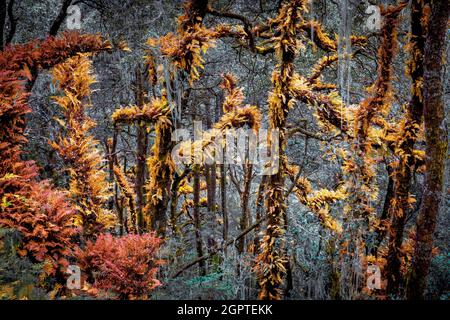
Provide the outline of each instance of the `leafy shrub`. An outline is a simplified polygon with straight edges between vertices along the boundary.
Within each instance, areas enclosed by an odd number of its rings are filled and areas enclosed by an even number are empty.
[[[87,281],[92,283],[93,288],[112,292],[120,299],[129,299],[144,298],[148,297],[149,292],[160,285],[160,281],[156,279],[156,274],[162,261],[156,258],[156,254],[161,243],[160,239],[149,233],[150,234],[138,235],[130,234],[119,238],[115,238],[109,234],[103,234],[98,237],[95,242],[88,241],[84,250],[80,249],[76,250],[75,255],[82,270],[87,273]]]
[[[19,196],[8,194],[3,197],[3,202],[0,208],[0,226],[17,230],[21,236],[21,240],[17,250],[20,256],[27,256],[34,262],[45,262],[44,267],[44,271],[49,275],[56,275],[57,273],[61,276],[68,265],[67,257],[71,255],[71,240],[78,233],[78,229],[74,228],[72,222],[74,211],[66,201],[65,193],[52,189],[47,182],[43,182],[30,184],[29,188]]]
[[[19,244],[21,239],[20,235],[16,230],[8,229],[0,229],[0,300],[5,299],[46,299],[47,297],[45,291],[41,288],[39,288],[39,276],[42,272],[43,264],[36,264],[32,262],[28,258],[19,256],[16,249]]]

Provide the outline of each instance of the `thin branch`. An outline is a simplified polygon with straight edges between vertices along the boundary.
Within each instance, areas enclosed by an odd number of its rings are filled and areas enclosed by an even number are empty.
[[[310,138],[313,138],[322,141],[331,141],[331,138],[329,137],[325,137],[319,134],[312,132],[301,127],[297,127],[289,130],[287,134],[287,137],[290,138],[295,134],[297,133],[301,133]]]
[[[226,242],[223,246],[211,251],[210,253],[196,259],[192,261],[184,266],[172,276],[172,278],[176,278],[184,272],[193,266],[208,259],[212,256],[216,254],[218,252],[223,250],[227,247],[234,243],[246,235],[257,227],[263,222],[267,219],[267,217],[263,217],[254,224],[243,231],[235,238]]]
[[[206,12],[210,14],[215,16],[234,19],[239,20],[244,24],[244,30],[246,33],[248,37],[249,44],[249,48],[252,52],[256,52],[254,38],[252,31],[252,25],[250,21],[244,16],[235,13],[222,11],[218,11],[208,6]]]
[[[13,8],[14,4],[14,0],[10,0],[7,11],[8,11],[8,16],[10,24],[10,29],[7,37],[5,42],[5,46],[11,43],[16,31],[17,21],[17,20],[14,16]]]
[[[3,38],[5,24],[6,20],[7,7],[6,0],[0,0],[0,50],[3,50],[3,42],[4,36]]]
[[[56,36],[63,22],[67,15],[67,10],[71,4],[73,0],[63,0],[61,8],[58,15],[53,22],[50,29],[49,34],[51,36]]]

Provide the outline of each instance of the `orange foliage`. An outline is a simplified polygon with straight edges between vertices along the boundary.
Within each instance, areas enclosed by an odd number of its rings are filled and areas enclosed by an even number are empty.
[[[27,255],[36,261],[45,261],[45,271],[49,274],[59,273],[67,264],[66,256],[70,254],[70,239],[78,232],[73,226],[73,216],[74,212],[63,193],[55,190],[45,181],[37,181],[38,169],[33,161],[25,161],[21,159],[22,152],[21,148],[28,141],[24,135],[25,121],[25,115],[31,111],[27,104],[28,95],[25,88],[25,83],[19,79],[24,78],[32,79],[30,68],[36,70],[49,68],[80,51],[90,51],[109,50],[110,46],[98,36],[86,36],[75,33],[66,33],[60,38],[51,37],[43,41],[35,41],[22,45],[10,46],[0,53],[0,121],[0,225],[16,229],[20,232],[23,238],[20,248],[20,254]]]
[[[268,217],[268,225],[260,246],[261,252],[257,258],[255,268],[257,272],[260,287],[259,298],[267,300],[280,299],[281,295],[280,287],[285,270],[286,258],[284,252],[285,248],[280,245],[284,237],[284,226],[283,221],[286,208],[284,196],[284,178],[287,165],[287,159],[285,153],[286,144],[285,133],[286,120],[289,109],[293,107],[295,100],[290,91],[292,78],[294,74],[294,59],[302,45],[297,38],[299,21],[302,21],[302,14],[307,11],[306,6],[306,0],[295,0],[284,4],[279,11],[278,16],[270,22],[275,28],[274,47],[279,63],[272,77],[272,91],[269,96],[269,121],[271,129],[280,129],[279,148],[279,172],[269,178],[266,205]]]
[[[95,242],[89,241],[87,243],[85,249],[76,249],[75,256],[80,267],[88,276],[87,281],[91,284],[93,288],[106,291],[110,291],[115,294],[121,299],[143,299],[147,298],[150,292],[161,284],[156,278],[157,268],[164,263],[155,256],[162,241],[151,233],[146,234],[140,235],[131,234],[119,238],[115,238],[109,234],[103,234],[98,237]]]
[[[114,226],[115,218],[105,207],[106,201],[109,196],[108,185],[106,181],[106,173],[99,168],[103,159],[98,150],[97,143],[88,132],[96,125],[85,113],[86,104],[82,101],[90,95],[90,85],[95,82],[92,72],[91,62],[86,55],[78,55],[55,67],[53,71],[54,80],[63,92],[64,96],[58,96],[54,98],[64,113],[64,120],[58,120],[64,129],[65,138],[60,137],[59,141],[50,143],[56,151],[57,150],[66,163],[70,177],[70,194],[77,209],[78,217],[75,224],[83,226],[83,233],[89,237],[104,229]]]
[[[114,176],[121,191],[126,200],[126,203],[130,213],[127,221],[128,229],[129,233],[135,233],[137,226],[137,217],[135,205],[135,195],[134,191],[122,169],[117,165],[113,165],[113,170]]]
[[[71,208],[63,192],[53,190],[47,181],[39,183],[31,183],[28,188],[23,188],[15,194],[5,194],[3,197],[0,212],[0,225],[4,227],[13,228],[20,232],[22,237],[20,246],[18,250],[20,255],[30,257],[33,261],[44,262],[44,271],[49,275],[57,275],[60,277],[64,274],[65,269],[68,265],[67,257],[71,255],[72,251],[71,239],[79,232],[73,225],[73,219],[75,215],[75,210]]]
[[[368,130],[373,118],[388,110],[392,98],[391,83],[393,70],[392,63],[397,50],[397,28],[399,21],[398,16],[407,4],[403,2],[401,5],[388,7],[381,12],[384,18],[382,33],[382,43],[378,52],[378,76],[375,83],[370,90],[371,95],[361,103],[355,118],[355,124],[356,126],[355,133],[363,147],[367,148],[365,152],[369,151],[365,141],[368,137]]]
[[[153,101],[140,108],[137,106],[132,106],[119,109],[114,112],[112,116],[113,123],[122,124],[126,124],[130,125],[141,122],[141,123],[154,124],[159,121],[167,123],[171,123],[168,117],[170,110],[167,106],[162,105],[156,101]]]
[[[37,40],[21,45],[10,46],[0,53],[0,70],[18,71],[23,70],[22,76],[29,78],[28,71],[36,68],[37,70],[44,69],[48,69],[79,53],[107,51],[111,51],[112,47],[109,41],[103,40],[100,35],[82,34],[72,31],[62,33],[60,37],[49,37],[42,41]]]

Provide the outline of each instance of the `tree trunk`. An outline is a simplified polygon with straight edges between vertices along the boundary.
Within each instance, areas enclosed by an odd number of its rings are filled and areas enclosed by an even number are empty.
[[[138,223],[138,232],[143,232],[147,228],[146,224],[146,220],[144,216],[144,191],[146,164],[147,145],[148,141],[146,127],[138,123],[136,124],[137,130],[137,137],[136,144],[137,142],[136,157],[135,183],[136,203],[136,208]],[[136,103],[139,108],[142,108],[144,104],[144,94],[142,73],[140,66],[137,66],[135,71],[136,79]]]
[[[286,264],[286,286],[284,289],[284,293],[283,293],[286,298],[288,298],[292,295],[290,293],[293,288],[294,288],[293,283],[294,285],[293,278],[293,274],[292,270],[293,264],[292,262],[294,257],[291,251],[289,254],[289,250],[286,250],[286,253],[289,258],[287,260],[285,266]],[[288,228],[289,223],[286,211],[283,214],[284,223],[284,227],[287,232]]]
[[[174,235],[178,234],[179,230],[178,229],[177,216],[178,196],[179,198],[178,192],[179,184],[182,180],[179,175],[175,172],[174,175],[172,184],[171,188],[171,192],[170,215],[170,224]]]
[[[341,300],[340,286],[341,278],[340,274],[336,266],[335,262],[336,240],[333,236],[328,240],[326,248],[327,258],[327,262],[330,267],[329,279],[330,287],[329,289],[330,293],[330,298],[333,300]]]
[[[280,300],[282,292],[280,288],[283,283],[283,277],[286,271],[286,263],[284,237],[285,227],[283,220],[286,208],[285,199],[285,171],[287,163],[285,150],[287,145],[286,130],[286,121],[290,107],[294,100],[291,94],[291,82],[294,75],[294,62],[297,51],[295,47],[297,32],[297,24],[301,18],[302,7],[303,1],[292,1],[284,4],[276,20],[279,25],[279,42],[280,48],[278,54],[279,64],[272,77],[272,89],[269,107],[269,121],[271,130],[279,130],[279,136],[277,150],[279,155],[271,155],[277,159],[278,171],[270,176],[267,187],[267,198],[266,207],[268,218],[267,229],[261,247],[261,252],[258,258],[260,264],[258,277],[260,285],[259,299],[266,300]]]
[[[247,228],[250,223],[249,200],[250,193],[251,181],[253,170],[253,166],[249,163],[244,163],[244,180],[243,191],[240,197],[241,207],[242,213],[239,226],[241,232]],[[245,251],[246,243],[246,238],[244,235],[239,241],[237,247],[239,254],[241,254]]]
[[[108,155],[107,155],[109,175],[109,182],[113,185],[114,195],[115,196],[111,197],[108,203],[108,209],[112,211],[114,208],[115,203],[117,203],[118,194],[119,190],[117,183],[115,183],[114,171],[114,167],[118,162],[116,151],[117,143],[118,131],[114,127],[113,135],[112,139],[106,141],[105,145]],[[119,220],[119,227],[120,235],[123,235],[124,228],[123,217],[123,210],[121,210],[116,206],[118,216]]]
[[[216,164],[214,163],[212,164],[206,164],[204,165],[205,175],[207,186],[207,201],[208,211],[210,212],[214,212],[216,208],[215,198],[216,186]],[[211,128],[211,117],[213,116],[207,116],[206,119],[206,123],[208,128]]]
[[[417,221],[417,227],[415,243],[415,250],[412,265],[411,275],[407,287],[407,295],[409,299],[423,299],[430,265],[434,233],[440,204],[443,197],[443,183],[445,163],[448,141],[447,129],[445,119],[445,112],[443,82],[444,60],[444,55],[446,48],[446,39],[447,25],[450,8],[449,0],[435,1],[431,2],[431,14],[428,27],[428,35],[425,46],[424,61],[424,79],[423,83],[424,103],[424,114],[426,145],[426,168],[423,197]]]
[[[386,168],[388,176],[388,183],[386,189],[386,193],[383,206],[383,209],[379,219],[380,224],[376,230],[375,229],[374,243],[371,249],[371,255],[378,256],[379,247],[383,241],[386,236],[387,232],[387,224],[389,221],[389,210],[391,201],[393,197],[394,191],[394,182],[392,176],[392,170],[388,164],[386,164]]]
[[[211,212],[215,212],[216,210],[216,199],[215,195],[216,189],[216,178],[217,180],[216,174],[217,176],[216,169],[216,164],[205,164],[205,173],[207,185],[207,199],[208,211]]]
[[[151,203],[149,198],[147,199],[150,204],[150,213],[151,215],[152,229],[156,231],[158,235],[164,237],[167,229],[167,217],[166,213],[170,196],[170,189],[172,181],[171,156],[171,151],[173,146],[172,137],[172,126],[158,124],[156,129],[157,135],[152,152],[156,153],[152,157],[156,157],[160,166],[157,170],[157,172],[152,172],[150,179],[155,181],[155,185],[161,192],[160,196],[155,202]],[[168,115],[169,121],[173,121],[170,115]],[[156,170],[153,167],[152,170]]]
[[[258,221],[262,218],[264,206],[265,192],[267,181],[268,176],[264,175],[261,180],[258,190],[256,198],[256,221]],[[254,244],[254,253],[257,254],[259,253],[260,240],[261,240],[259,233],[260,233],[260,226],[258,225],[256,231],[255,229]]]
[[[228,239],[228,228],[229,222],[227,209],[226,190],[226,170],[227,168],[225,163],[220,164],[221,172],[221,177],[220,181],[221,189],[221,207],[223,223],[222,236],[223,234],[223,243],[226,243]],[[227,251],[225,247],[224,253],[226,254]],[[225,151],[224,149],[224,153],[225,155]]]
[[[203,247],[201,231],[201,225],[200,208],[199,204],[200,200],[200,182],[199,165],[194,165],[193,174],[194,183],[193,188],[194,196],[193,194],[194,200],[193,198],[194,205],[193,212],[195,235],[196,249],[198,258],[203,257]],[[206,276],[206,269],[204,261],[199,262],[199,270],[200,276]]]
[[[398,166],[394,171],[394,193],[392,198],[389,202],[389,216],[392,220],[389,229],[389,239],[387,263],[386,269],[388,281],[387,290],[389,294],[398,294],[402,283],[402,276],[400,271],[401,265],[401,249],[407,214],[410,206],[409,201],[412,175],[415,165],[414,148],[418,135],[423,113],[423,107],[421,81],[423,80],[423,57],[425,42],[424,21],[426,17],[424,13],[424,5],[422,0],[413,0],[411,11],[411,28],[410,51],[411,56],[408,64],[410,76],[412,80],[411,91],[412,95],[406,113],[404,126],[399,138],[400,142],[399,147],[399,162]]]

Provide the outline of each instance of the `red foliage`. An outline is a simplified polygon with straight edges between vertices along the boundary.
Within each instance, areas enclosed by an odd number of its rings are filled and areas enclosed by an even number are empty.
[[[152,234],[136,235],[131,234],[116,239],[109,234],[102,234],[97,238],[95,242],[88,241],[85,250],[77,249],[75,255],[82,270],[86,272],[93,283],[93,288],[104,290],[109,290],[116,294],[122,299],[145,298],[151,290],[160,285],[160,281],[156,279],[156,274],[159,266],[164,262],[156,258],[156,253],[161,243],[161,239]]]
[[[23,70],[22,76],[29,78],[29,71],[35,69],[48,69],[79,53],[91,52],[108,51],[112,49],[110,42],[103,40],[100,35],[82,34],[72,31],[62,33],[61,37],[49,37],[44,40],[35,40],[22,45],[17,45],[8,47],[2,52],[0,52],[0,70],[18,71]]]
[[[22,156],[22,146],[28,141],[24,135],[25,123],[25,115],[31,111],[27,103],[28,94],[23,79],[27,78],[31,80],[33,76],[31,72],[35,73],[41,69],[50,68],[79,52],[108,50],[112,47],[98,35],[82,35],[72,32],[67,32],[60,38],[50,37],[43,41],[35,41],[22,45],[11,46],[0,53],[0,226],[17,229],[23,237],[20,253],[38,261],[49,261],[45,268],[48,273],[53,274],[68,264],[65,258],[70,252],[69,240],[76,232],[71,223],[73,212],[66,201],[64,194],[51,188],[48,182],[38,180],[38,168],[33,161],[23,161]]]
[[[71,239],[77,234],[78,230],[73,227],[72,219],[74,215],[74,210],[70,208],[63,192],[53,190],[45,180],[40,183],[35,183],[31,184],[27,192],[20,192],[24,195],[13,194],[5,194],[4,199],[0,213],[0,225],[15,229],[20,232],[22,238],[21,245],[18,251],[20,255],[27,255],[33,260],[40,262],[46,261],[44,268],[47,274],[54,274],[59,272],[59,276],[63,274],[68,265],[67,257],[72,253],[71,246]]]
[[[1,71],[0,76],[0,210],[0,226],[14,228],[21,233],[23,240],[22,245],[19,251],[22,255],[27,255],[37,262],[47,261],[46,268],[47,273],[52,274],[68,264],[64,257],[69,253],[68,245],[71,237],[76,233],[76,229],[70,226],[72,213],[62,193],[51,189],[48,183],[43,181],[37,181],[38,169],[33,161],[22,161],[21,156],[21,145],[27,142],[23,133],[25,124],[24,115],[30,111],[27,102],[27,95],[24,91],[23,83],[15,78],[11,71]]]
[[[21,146],[27,142],[24,135],[25,121],[25,115],[31,111],[27,103],[28,94],[21,78],[31,78],[30,69],[37,70],[44,68],[50,68],[79,52],[109,50],[111,47],[108,41],[103,41],[99,35],[83,35],[73,32],[67,32],[60,38],[50,37],[43,41],[35,41],[22,45],[10,46],[0,54],[0,187],[0,195],[15,194],[22,191],[27,193],[31,183],[36,183],[35,178],[38,174],[38,170],[34,162],[21,160]]]
[[[23,90],[23,83],[15,78],[12,72],[2,71],[0,73],[0,195],[6,192],[10,189],[16,189],[20,188],[22,184],[33,178],[37,173],[36,168],[32,162],[23,162],[20,158],[21,151],[20,150],[21,145],[26,142],[23,132],[25,123],[24,119],[24,115],[30,111],[26,101],[27,97]],[[9,180],[4,177],[8,172],[10,175]]]

